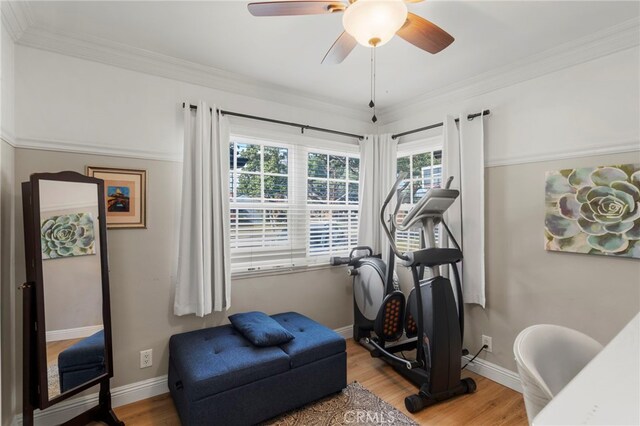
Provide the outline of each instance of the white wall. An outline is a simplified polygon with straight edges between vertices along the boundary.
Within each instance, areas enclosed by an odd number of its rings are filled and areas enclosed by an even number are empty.
[[[339,112],[332,114],[286,105],[144,74],[35,49],[19,46],[16,52],[17,69],[16,74],[16,109],[17,113],[16,128],[22,146],[37,147],[40,142],[51,146],[51,142],[58,142],[58,148],[75,147],[87,152],[87,148],[94,153],[125,153],[144,158],[175,159],[180,157],[182,134],[182,101],[194,103],[203,99],[223,109],[361,134],[370,129],[369,123],[348,118]],[[300,134],[299,129],[285,129],[292,134]],[[257,126],[256,122],[243,120],[243,124]],[[348,139],[335,137],[339,141],[353,142]],[[323,138],[332,138],[324,133]]]
[[[637,47],[568,68],[479,96],[452,103],[444,103],[436,107],[424,108],[408,106],[402,109],[404,113],[394,122],[380,128],[381,132],[395,133],[442,121],[445,114],[456,114],[490,108],[492,115],[484,122],[488,138],[485,156],[488,165],[510,164],[538,159],[550,159],[567,154],[571,156],[589,149],[615,150],[615,147],[637,145],[640,126],[640,108],[638,100],[640,85],[638,77],[639,56]],[[423,133],[412,138],[426,135]]]
[[[640,310],[640,261],[544,251],[544,174],[546,170],[626,163],[640,163],[640,71],[639,48],[633,48],[469,99],[426,109],[408,106],[406,111],[417,110],[384,127],[380,131],[395,133],[442,121],[444,115],[478,111],[489,107],[492,115],[485,119],[486,145],[486,277],[487,306],[485,310],[476,305],[467,305],[465,346],[474,352],[481,347],[481,334],[493,336],[493,353],[481,355],[489,361],[515,371],[512,348],[517,333],[527,326],[537,323],[555,323],[579,329],[605,344]],[[406,140],[424,137],[423,133]]]
[[[22,233],[19,183],[35,172],[71,170],[83,173],[86,165],[143,169],[148,171],[148,208],[147,229],[108,230],[115,375],[111,385],[116,387],[167,374],[169,336],[175,333],[217,325],[226,321],[226,314],[215,314],[203,319],[192,316],[177,317],[172,314],[174,248],[176,244],[175,227],[179,201],[166,202],[165,194],[179,192],[181,154],[183,101],[194,103],[202,99],[225,109],[355,133],[370,131],[369,123],[346,117],[342,112],[328,113],[238,95],[26,47],[18,46],[16,52],[16,171],[16,233]],[[305,272],[232,279],[232,313],[253,310],[269,312],[298,311],[332,328],[347,326],[352,322],[351,283],[343,268],[326,268]],[[301,136],[299,129],[233,119],[232,128],[258,128],[282,134],[291,142],[317,143],[318,137],[354,144],[352,139],[308,132]],[[19,237],[14,248],[17,254],[15,275],[19,281],[24,276],[23,243]],[[139,350],[154,349],[154,366],[146,369],[139,369]],[[16,392],[21,388],[19,376],[14,383],[3,384],[5,391]],[[9,367],[21,372],[21,349],[14,349],[17,359]],[[21,330],[15,327],[11,332],[19,344]],[[19,320],[21,313],[19,305],[13,314]],[[10,411],[17,413],[20,407],[19,401]]]

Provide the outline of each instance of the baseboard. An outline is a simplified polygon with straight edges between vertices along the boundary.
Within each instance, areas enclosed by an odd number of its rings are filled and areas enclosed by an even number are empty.
[[[99,331],[103,329],[103,325],[98,325],[96,326],[91,326],[68,329],[47,331],[46,334],[46,342],[49,342],[65,340],[75,339],[88,337]]]
[[[518,374],[512,371],[482,359],[476,358],[473,362],[468,364],[467,369],[473,372],[498,383],[514,390],[522,394],[522,387]],[[462,358],[463,365],[470,361],[472,357],[468,355]]]
[[[352,324],[347,326],[336,329],[333,330],[340,335],[345,339],[349,339],[353,337],[353,328]]]
[[[471,371],[516,391],[522,394],[522,389],[520,380],[518,374],[514,372],[482,359],[477,358],[466,367]],[[353,334],[353,325],[350,325],[333,330],[346,339],[352,338]],[[470,361],[471,356],[464,356],[462,360],[463,365]]]
[[[96,393],[63,402],[43,411],[37,410],[34,415],[35,425],[40,426],[49,426],[58,425],[98,404],[98,394]],[[166,375],[114,388],[111,390],[113,407],[125,405],[169,392]],[[23,425],[22,414],[15,416],[12,425],[19,426]]]
[[[117,407],[146,399],[169,392],[166,375],[118,387],[111,390],[113,407]],[[36,410],[34,417],[36,426],[50,426],[57,425],[66,421],[97,404],[98,400],[98,393],[93,394],[66,401],[44,411]],[[522,389],[518,374],[514,372],[487,361],[477,358],[466,367],[471,371],[521,393]],[[333,330],[346,339],[352,338],[353,326],[350,325]],[[22,414],[14,416],[12,426],[23,426]],[[466,356],[462,358],[463,363],[467,363],[472,357]]]
[[[36,426],[51,426],[60,424],[87,410],[98,403],[98,394],[96,393],[63,402],[44,411],[36,410],[34,417]],[[111,389],[113,407],[121,406],[159,395],[169,391],[167,383],[167,375],[158,377]],[[352,326],[350,325],[333,330],[346,339],[352,338]],[[15,415],[12,426],[23,426],[22,415]]]

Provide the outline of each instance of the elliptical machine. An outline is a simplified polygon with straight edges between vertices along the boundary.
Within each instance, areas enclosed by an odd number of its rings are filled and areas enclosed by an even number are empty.
[[[414,413],[436,403],[458,395],[475,392],[477,386],[472,378],[460,379],[461,357],[469,352],[461,348],[464,329],[464,314],[461,282],[456,265],[463,257],[460,247],[443,219],[443,214],[453,204],[460,192],[450,188],[452,177],[448,180],[445,189],[430,189],[398,225],[397,217],[401,202],[400,194],[407,184],[398,189],[405,176],[400,176],[386,197],[381,210],[380,218],[391,248],[387,264],[368,247],[357,247],[352,250],[349,257],[331,257],[331,265],[349,265],[348,275],[353,276],[354,308],[353,338],[370,351],[372,357],[380,357],[406,378],[419,387],[419,393],[405,398],[405,405],[408,411]],[[421,227],[421,250],[404,253],[399,251],[395,242],[396,230],[405,231],[417,226]],[[394,277],[395,256],[399,258],[402,265],[411,269],[413,288],[406,300]],[[440,222],[456,248],[437,248],[435,242],[435,229]],[[455,297],[450,279],[441,276],[440,266],[452,270],[456,291]],[[398,198],[395,209],[389,216],[387,225],[385,213],[389,204],[396,194]],[[416,349],[416,357],[413,361],[395,354]],[[397,341],[404,335],[407,339],[393,345],[388,344]],[[427,269],[430,276],[425,278]]]

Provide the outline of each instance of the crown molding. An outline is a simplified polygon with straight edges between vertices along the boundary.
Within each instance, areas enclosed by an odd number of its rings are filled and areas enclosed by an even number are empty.
[[[355,106],[345,106],[330,98],[322,98],[315,95],[283,86],[264,82],[216,68],[93,36],[58,32],[35,26],[29,26],[21,34],[16,43],[20,45],[54,52],[69,56],[101,63],[139,72],[194,84],[240,95],[263,99],[291,106],[332,113],[365,122],[369,121],[369,112]]]
[[[24,1],[2,1],[0,6],[2,22],[15,43],[18,39],[20,39],[26,30],[34,24],[33,16],[28,2]]]
[[[624,50],[638,46],[640,42],[640,18],[634,18],[619,24],[594,33],[582,38],[568,42],[518,61],[441,88],[424,93],[410,100],[381,109],[378,115],[385,118],[380,125],[388,125],[418,111],[423,111],[431,107],[471,98],[567,68]]]
[[[345,106],[330,98],[321,98],[314,95],[282,86],[263,82],[215,68],[92,36],[57,32],[34,26],[28,1],[16,2],[3,2],[2,18],[10,33],[18,44],[144,73],[172,79],[250,97],[263,99],[287,105],[335,114],[368,123],[370,119],[369,111],[356,106]],[[474,97],[636,46],[640,45],[640,18],[634,18],[619,24],[515,62],[462,81],[425,93],[409,100],[380,109],[379,116],[383,117],[376,127],[391,124],[416,111]]]

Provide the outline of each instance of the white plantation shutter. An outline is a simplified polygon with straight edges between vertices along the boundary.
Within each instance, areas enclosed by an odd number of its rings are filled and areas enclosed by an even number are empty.
[[[237,136],[232,136],[230,146],[230,229],[232,271],[236,273],[254,271],[292,268],[317,264],[326,264],[331,255],[346,255],[357,242],[359,160],[357,154],[314,149],[304,146]]]

